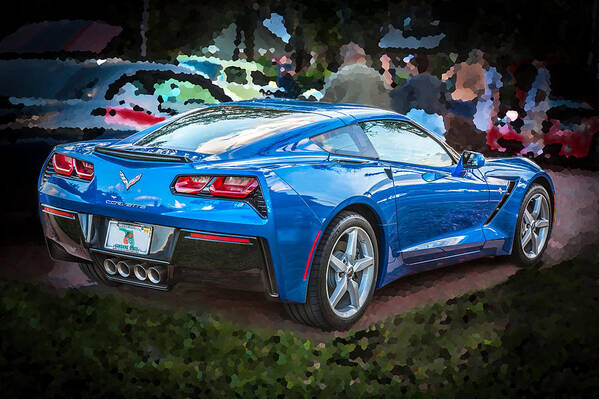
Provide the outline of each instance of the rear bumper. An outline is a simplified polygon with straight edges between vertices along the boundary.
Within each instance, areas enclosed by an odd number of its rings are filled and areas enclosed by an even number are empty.
[[[270,250],[267,240],[262,237],[226,234],[217,232],[208,232],[144,223],[152,226],[152,236],[148,255],[134,255],[118,251],[103,249],[109,221],[115,219],[109,217],[59,208],[41,203],[40,208],[41,222],[50,255],[55,259],[77,262],[94,262],[109,280],[152,288],[165,290],[180,282],[199,283],[206,283],[229,288],[263,292],[270,298],[279,298],[279,293]],[[166,279],[158,284],[136,278],[132,272],[130,276],[110,275],[104,271],[103,264],[107,258],[127,261],[134,265],[141,264],[147,267],[156,266],[166,270]]]

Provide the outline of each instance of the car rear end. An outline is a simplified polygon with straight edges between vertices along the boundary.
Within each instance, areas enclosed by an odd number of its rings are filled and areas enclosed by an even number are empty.
[[[161,156],[135,158],[132,154],[104,153],[95,150],[99,143],[58,146],[49,157],[40,176],[39,197],[41,220],[50,253],[54,259],[94,263],[108,281],[165,290],[180,280],[222,283],[233,288],[262,290],[272,297],[279,295],[267,238],[270,234],[268,204],[262,189],[267,183],[262,173],[250,170],[222,170],[215,168],[200,171],[195,163]]]
[[[276,174],[276,168],[296,162],[320,162],[328,157],[322,150],[315,154],[294,143],[307,131],[312,132],[332,120],[328,115],[251,107],[223,106],[188,114],[120,141],[84,142],[57,146],[46,162],[39,178],[39,199],[41,220],[49,251],[53,258],[91,265],[100,280],[110,283],[123,283],[165,290],[179,282],[200,282],[233,288],[263,291],[270,297],[287,301],[304,302],[307,288],[306,270],[314,240],[323,223],[291,187]],[[275,160],[283,155],[285,161]]]

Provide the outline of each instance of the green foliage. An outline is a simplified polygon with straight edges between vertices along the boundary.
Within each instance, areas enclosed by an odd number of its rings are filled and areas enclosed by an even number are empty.
[[[577,261],[542,270],[522,270],[500,286],[431,305],[341,337],[315,342],[286,331],[249,330],[211,315],[165,311],[127,302],[123,298],[73,290],[58,293],[49,288],[14,282],[0,282],[0,384],[4,387],[3,397],[56,396],[93,397],[332,397],[336,395],[382,397],[405,395],[411,397],[466,397],[591,396],[599,386],[599,303],[598,298],[599,262],[589,263]]]

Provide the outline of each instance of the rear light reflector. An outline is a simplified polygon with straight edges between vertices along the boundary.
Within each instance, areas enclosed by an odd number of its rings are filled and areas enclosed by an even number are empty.
[[[54,153],[52,159],[54,170],[58,173],[64,175],[71,175],[74,169],[73,162],[73,158],[69,156],[59,153]]]
[[[312,259],[312,257],[320,236],[321,235],[321,231],[319,231],[316,236],[311,249],[308,260],[306,265],[304,274],[303,279],[305,281],[308,275],[308,273]]]
[[[228,176],[228,177],[217,177],[210,187],[210,192],[216,196],[220,196],[238,198],[245,198],[259,185],[258,181],[253,177]]]
[[[222,236],[213,235],[200,233],[190,233],[189,236],[191,238],[209,240],[229,242],[240,243],[249,243],[250,241],[249,239],[245,238],[236,237]]]
[[[75,219],[75,214],[73,213],[68,212],[52,208],[47,207],[43,207],[42,210],[47,213],[56,215],[72,219]]]
[[[74,164],[77,175],[79,177],[86,180],[92,180],[94,176],[94,165],[91,163],[77,159],[74,159]]]
[[[194,194],[200,193],[203,188],[208,184],[211,179],[209,176],[183,176],[178,178],[176,182],[174,187],[175,191],[179,193]]]

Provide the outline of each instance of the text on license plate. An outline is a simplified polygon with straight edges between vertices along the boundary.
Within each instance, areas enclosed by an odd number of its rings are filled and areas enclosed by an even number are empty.
[[[105,244],[105,248],[118,251],[144,255],[148,254],[150,246],[152,233],[152,227],[144,225],[131,223],[127,223],[111,220],[108,226]]]

